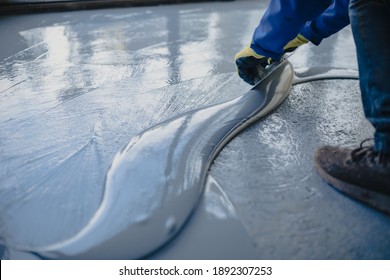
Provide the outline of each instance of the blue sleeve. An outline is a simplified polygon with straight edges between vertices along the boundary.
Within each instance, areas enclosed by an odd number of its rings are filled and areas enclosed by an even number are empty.
[[[313,44],[319,45],[322,39],[326,38],[336,33],[346,26],[350,23],[349,14],[349,0],[335,0],[323,13],[316,18],[306,23],[302,30],[300,32],[306,39],[310,40]]]
[[[251,47],[259,54],[276,59],[279,59],[283,53],[283,48],[288,42],[296,37],[303,28],[307,22],[316,18],[320,15],[332,4],[333,0],[271,0],[260,22],[253,35]]]

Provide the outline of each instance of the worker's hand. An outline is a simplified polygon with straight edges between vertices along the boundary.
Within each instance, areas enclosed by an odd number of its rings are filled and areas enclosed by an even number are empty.
[[[305,38],[305,37],[300,34],[298,34],[297,37],[296,37],[284,46],[284,53],[289,52],[291,52],[298,48],[300,46],[309,42],[309,40]]]
[[[244,81],[252,85],[254,85],[258,80],[263,75],[265,71],[265,67],[274,61],[270,58],[257,54],[249,45],[236,54],[235,59],[238,74]],[[310,41],[300,34],[298,34],[295,38],[288,43],[286,45],[283,49],[285,54],[287,52],[292,52],[300,46],[309,42]]]
[[[249,45],[243,49],[235,55],[235,60],[237,68],[238,75],[246,82],[252,85],[254,85],[257,80],[261,77],[265,70],[265,68],[268,64],[269,58],[258,54],[252,49]]]

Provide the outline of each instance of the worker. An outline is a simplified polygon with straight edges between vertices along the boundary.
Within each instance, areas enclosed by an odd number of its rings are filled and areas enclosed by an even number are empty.
[[[390,0],[377,0],[373,1],[357,0],[320,0],[316,1],[304,0],[271,0],[258,26],[255,30],[250,44],[237,54],[235,58],[238,74],[246,82],[253,85],[270,61],[279,60],[283,54],[309,42],[318,45],[325,38],[337,32],[351,22],[352,30],[357,52],[360,86],[365,115],[375,128],[374,140],[372,144],[367,145],[368,141],[363,141],[359,147],[355,149],[325,146],[318,149],[314,158],[316,168],[321,177],[333,187],[353,198],[361,201],[390,215],[390,83],[385,80],[390,74]]]
[[[294,50],[298,47],[311,41],[314,45],[319,45],[323,39],[339,31],[349,24],[348,8],[349,0],[322,0],[318,1],[302,0],[289,1],[285,0],[271,0],[258,26],[255,30],[250,44],[238,53],[235,57],[238,73],[243,80],[252,85],[254,84],[257,77],[261,75],[260,71],[272,60],[279,60],[285,52],[289,52]]]

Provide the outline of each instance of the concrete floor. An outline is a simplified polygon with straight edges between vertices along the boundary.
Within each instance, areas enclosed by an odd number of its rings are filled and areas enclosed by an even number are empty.
[[[2,17],[0,23],[7,27],[0,30],[0,117],[0,239],[6,250],[0,249],[1,258],[33,258],[33,255],[21,253],[24,248],[40,247],[72,237],[86,225],[100,205],[104,190],[104,178],[114,155],[133,137],[150,126],[189,110],[227,100],[244,93],[251,88],[236,76],[233,55],[247,43],[266,6],[266,1],[236,1],[135,8],[97,10]],[[274,113],[246,129],[223,149],[211,167],[204,194],[199,205],[183,229],[171,242],[147,258],[208,259],[212,258],[307,259],[390,259],[390,218],[339,193],[325,184],[314,172],[312,158],[316,147],[325,144],[355,146],[372,134],[373,130],[362,114],[358,84],[356,80],[328,80],[295,85],[288,98]],[[318,47],[311,45],[301,47],[290,59],[296,71],[319,66],[334,68],[357,69],[351,29],[347,28],[327,39]],[[118,225],[125,218],[118,217]]]

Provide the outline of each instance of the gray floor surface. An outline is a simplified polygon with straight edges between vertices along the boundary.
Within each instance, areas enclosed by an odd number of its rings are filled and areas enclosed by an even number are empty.
[[[70,238],[83,228],[98,208],[103,194],[103,181],[112,158],[131,138],[147,128],[182,112],[227,100],[245,93],[251,87],[236,77],[233,56],[248,43],[268,1],[235,1],[133,8],[126,8],[0,17],[0,23],[8,28],[0,29],[0,140],[0,241],[8,249],[0,248],[1,258],[33,258],[33,255],[19,253],[15,248],[42,246]],[[223,149],[211,167],[205,194],[191,219],[173,241],[149,258],[205,258],[314,259],[390,259],[390,218],[335,191],[319,178],[313,167],[313,155],[317,147],[324,144],[340,145],[354,147],[374,131],[363,115],[357,80],[327,80],[294,85],[288,98],[274,113],[246,129]],[[302,47],[289,59],[297,70],[314,67],[357,69],[352,33],[349,27],[322,42],[321,46],[307,45]],[[216,244],[226,234],[226,243]],[[229,234],[229,227],[237,235]]]

